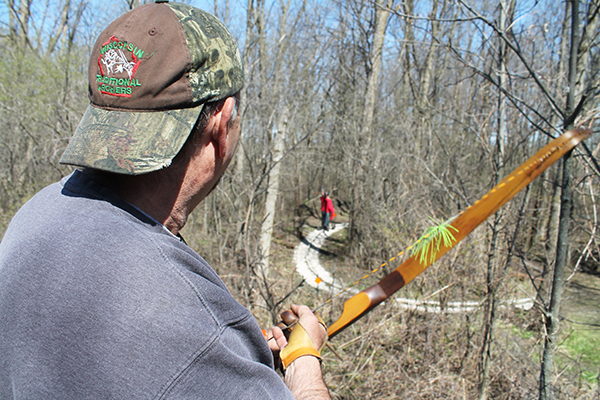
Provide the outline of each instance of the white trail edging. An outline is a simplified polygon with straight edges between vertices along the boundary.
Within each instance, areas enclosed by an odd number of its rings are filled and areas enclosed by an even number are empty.
[[[306,283],[312,287],[321,289],[337,294],[345,288],[344,283],[338,280],[335,281],[329,272],[322,267],[319,261],[319,252],[325,239],[333,234],[347,227],[348,223],[342,223],[333,225],[333,229],[325,230],[318,229],[310,233],[296,246],[294,254],[294,260],[297,272],[305,279]],[[316,282],[317,277],[321,279],[321,283]],[[355,289],[352,293],[358,293]]]

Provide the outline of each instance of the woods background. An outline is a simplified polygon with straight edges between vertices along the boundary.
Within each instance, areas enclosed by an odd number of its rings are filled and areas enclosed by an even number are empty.
[[[234,161],[218,189],[192,215],[183,233],[189,244],[212,264],[237,298],[255,314],[263,326],[269,326],[292,301],[318,307],[330,294],[301,286],[292,261],[294,245],[319,224],[321,188],[330,191],[340,221],[347,221],[350,227],[328,242],[321,261],[348,285],[414,242],[432,220],[447,220],[466,208],[547,142],[573,126],[591,128],[596,133],[567,158],[553,166],[452,251],[398,294],[408,298],[437,300],[443,311],[448,302],[480,302],[476,309],[458,313],[426,313],[401,309],[390,300],[337,337],[332,344],[340,358],[327,350],[324,360],[325,377],[334,398],[355,399],[486,399],[599,399],[600,359],[600,298],[597,196],[600,170],[595,158],[599,149],[599,0],[346,0],[230,0],[198,5],[220,17],[238,39],[246,69],[246,86],[242,94],[242,140]],[[57,163],[87,105],[87,66],[89,51],[98,33],[108,22],[141,1],[48,0],[5,0],[0,9],[0,236],[19,207],[40,189],[72,171]],[[536,305],[528,311],[509,306],[511,298],[534,297]],[[341,299],[322,311],[329,322],[341,315]],[[365,285],[373,284],[398,264],[376,273]]]

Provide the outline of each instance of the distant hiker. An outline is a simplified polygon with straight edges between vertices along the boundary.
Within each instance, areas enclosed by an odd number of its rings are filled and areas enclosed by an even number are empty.
[[[328,192],[323,192],[323,196],[322,194],[321,198],[322,223],[321,228],[328,231],[330,221],[333,217],[335,210]]]
[[[183,240],[180,233],[193,209],[214,189],[232,159],[240,137],[239,103],[245,75],[236,40],[216,17],[186,4],[156,0],[119,17],[102,32],[91,53],[88,92],[91,102],[60,161],[78,168],[70,175],[40,191],[15,214],[0,244],[0,399],[322,399],[331,399],[321,373],[320,353],[328,335],[325,326],[307,306],[290,307],[298,319],[288,339],[279,327],[262,332],[253,314],[234,298],[212,267]],[[274,368],[280,359],[286,373],[283,380]]]

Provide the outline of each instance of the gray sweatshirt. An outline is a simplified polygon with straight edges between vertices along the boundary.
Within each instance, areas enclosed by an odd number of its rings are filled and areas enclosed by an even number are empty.
[[[273,368],[272,355],[254,317],[234,299],[214,270],[196,253],[163,226],[90,179],[79,170],[69,177],[42,190],[20,209],[10,224],[0,245],[0,399],[293,399],[291,394]]]

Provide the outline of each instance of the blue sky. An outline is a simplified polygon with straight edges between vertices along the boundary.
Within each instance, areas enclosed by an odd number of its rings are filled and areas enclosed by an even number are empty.
[[[85,42],[96,36],[108,23],[116,18],[128,9],[127,2],[123,0],[91,0],[87,7],[80,27],[86,31],[78,30],[78,37]],[[228,16],[226,23],[234,35],[239,36],[244,30],[240,29],[245,23],[245,9],[247,4],[245,0],[197,0],[179,0],[193,6],[215,14],[215,4],[217,4],[217,15],[223,21],[224,14]],[[50,32],[54,24],[59,18],[59,12],[64,0],[33,0],[30,8],[36,28],[46,32]],[[0,1],[0,32],[6,32],[9,20],[9,11],[5,1]],[[72,3],[78,4],[79,0]],[[34,29],[29,29],[32,34]]]
[[[101,30],[110,22],[126,11],[128,7],[126,0],[90,0],[77,34],[78,42],[83,45],[93,43]],[[247,0],[178,0],[217,15],[228,27],[241,46],[243,45],[245,30]],[[54,23],[58,19],[61,6],[65,0],[32,0],[32,13],[37,27],[46,33],[52,31]],[[516,25],[517,29],[525,29],[535,23],[539,13],[546,11],[555,12],[559,9],[550,6],[554,0],[521,0],[519,4],[519,19]],[[0,1],[0,31],[6,32],[9,13],[5,1]],[[422,8],[417,8],[414,13],[428,15],[428,1],[416,3]],[[275,0],[267,0],[267,13],[273,11],[272,4]],[[477,8],[481,7],[481,1],[470,0]],[[71,2],[77,4],[83,0],[76,0]],[[389,38],[388,44],[393,43],[393,38]],[[42,21],[43,15],[47,18]],[[215,13],[215,3],[217,8]]]

